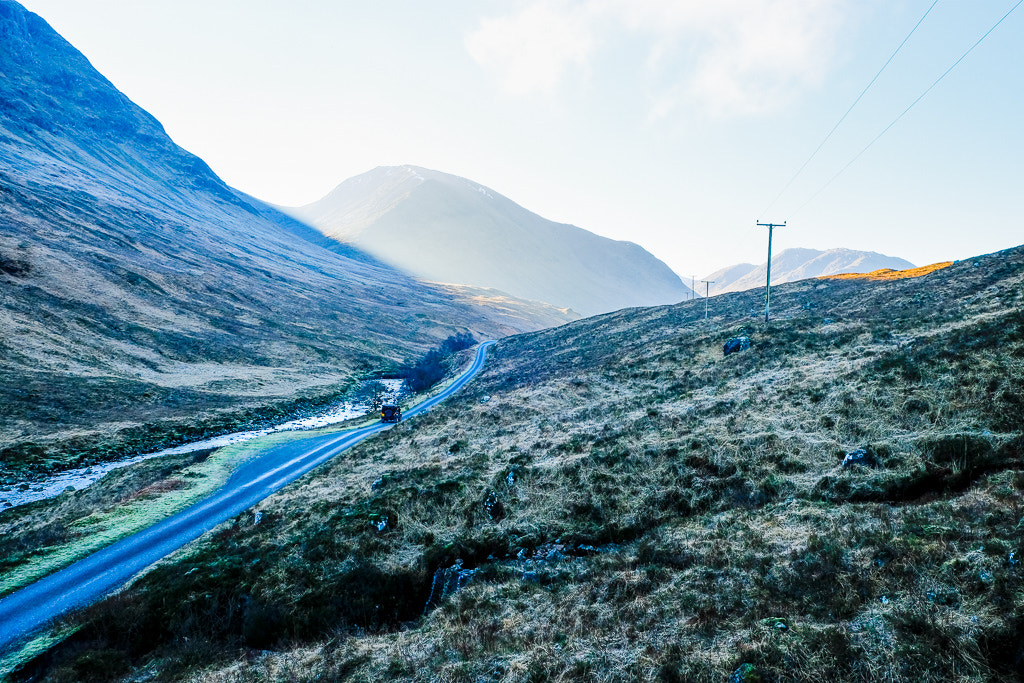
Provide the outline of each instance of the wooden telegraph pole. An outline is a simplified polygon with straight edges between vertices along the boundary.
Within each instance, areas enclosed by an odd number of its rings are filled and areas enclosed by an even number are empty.
[[[706,284],[705,307],[705,319],[708,319],[708,307],[709,289],[709,285],[716,281],[710,281],[702,280],[702,282]]]
[[[770,283],[771,261],[771,253],[772,235],[774,227],[784,227],[786,224],[785,220],[782,224],[764,223],[758,221],[756,225],[768,228],[768,258],[767,267],[766,290],[766,299],[765,320],[766,324],[769,320],[770,302]]]

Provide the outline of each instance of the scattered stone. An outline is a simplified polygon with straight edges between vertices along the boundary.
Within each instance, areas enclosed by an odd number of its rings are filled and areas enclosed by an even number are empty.
[[[533,555],[534,559],[552,561],[563,560],[566,556],[564,552],[566,548],[563,544],[557,543],[548,543],[542,545],[537,548]]]
[[[778,617],[769,617],[771,618],[762,619],[761,623],[771,628],[773,628],[779,631],[785,631],[789,629],[788,624],[784,618]]]
[[[484,395],[479,399],[481,404],[482,403],[486,403],[490,401],[491,397],[488,395]]]
[[[878,468],[880,464],[873,452],[868,449],[861,448],[853,451],[846,454],[842,463],[842,469],[849,469],[858,466],[864,466],[872,468]]]
[[[256,511],[254,516],[254,520],[253,525],[255,526],[259,525],[262,519],[263,515],[262,511]]]
[[[424,609],[424,614],[435,608],[445,599],[463,588],[472,580],[476,570],[470,570],[462,569],[463,561],[459,558],[452,567],[439,569],[435,571],[429,596]]]
[[[374,527],[378,533],[382,533],[389,528],[389,518],[387,514],[372,514],[369,521],[372,527]]]
[[[955,608],[959,606],[961,601],[959,593],[952,589],[946,589],[942,590],[928,590],[925,597],[932,603]]]
[[[383,487],[385,483],[384,477],[378,477],[371,485],[371,490],[377,490]]]
[[[744,663],[733,672],[729,679],[729,683],[766,683],[767,677],[760,669],[748,663]]]
[[[729,339],[724,345],[723,348],[724,355],[728,356],[732,353],[738,352],[746,350],[750,347],[750,342],[749,337],[744,336]]]
[[[485,509],[491,521],[497,522],[504,518],[506,514],[504,505],[493,491],[489,491],[483,503]]]

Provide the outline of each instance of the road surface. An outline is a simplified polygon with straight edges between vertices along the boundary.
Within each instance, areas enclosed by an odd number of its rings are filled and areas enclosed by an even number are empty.
[[[173,516],[101,550],[0,600],[0,652],[5,651],[18,641],[71,610],[93,602],[122,585],[143,569],[279,490],[334,456],[392,425],[378,423],[339,434],[321,435],[273,448],[238,468],[223,487],[204,500]],[[473,364],[458,379],[439,394],[419,404],[404,414],[405,420],[428,410],[458,391],[482,369],[487,349],[495,341],[485,341],[478,347]]]

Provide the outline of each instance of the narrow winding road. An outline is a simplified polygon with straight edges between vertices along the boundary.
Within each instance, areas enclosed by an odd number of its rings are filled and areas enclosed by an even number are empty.
[[[392,425],[378,423],[339,434],[315,436],[271,449],[238,468],[223,487],[199,503],[146,529],[109,546],[0,600],[0,652],[5,651],[18,641],[71,610],[93,602],[122,585],[143,569],[279,490],[334,456]],[[473,364],[458,379],[439,394],[419,404],[404,414],[405,420],[428,410],[458,391],[482,369],[488,348],[495,341],[485,341],[478,347]]]

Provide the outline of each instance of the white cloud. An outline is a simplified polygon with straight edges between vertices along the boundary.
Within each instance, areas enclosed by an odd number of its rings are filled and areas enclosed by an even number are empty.
[[[620,38],[640,38],[648,43],[646,66],[635,76],[658,84],[652,94],[652,117],[665,116],[682,107],[695,107],[716,115],[750,114],[765,111],[786,103],[801,90],[819,83],[828,69],[847,0],[581,0],[575,3],[537,1],[508,16],[483,20],[466,44],[472,57],[487,70],[497,75],[507,91],[517,94],[556,88],[572,67],[589,68],[591,59],[599,49],[610,50]]]
[[[498,76],[504,89],[512,94],[525,94],[535,90],[546,91],[556,87],[570,66],[586,66],[594,43],[585,10],[575,9],[563,3],[535,2],[516,15],[482,20],[479,28],[466,39],[466,47],[470,54],[482,67]]]

